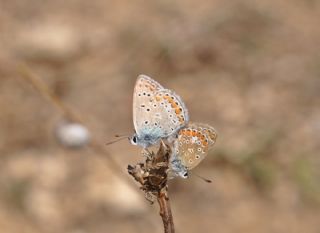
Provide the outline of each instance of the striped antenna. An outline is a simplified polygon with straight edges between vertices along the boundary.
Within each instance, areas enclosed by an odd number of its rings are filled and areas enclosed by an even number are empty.
[[[212,180],[208,179],[205,178],[199,175],[194,172],[192,172],[192,174],[204,181],[208,183],[212,183]]]
[[[108,142],[104,145],[110,145],[122,140],[126,138],[130,138],[129,137],[128,135],[119,135],[117,134],[115,135],[116,139]]]

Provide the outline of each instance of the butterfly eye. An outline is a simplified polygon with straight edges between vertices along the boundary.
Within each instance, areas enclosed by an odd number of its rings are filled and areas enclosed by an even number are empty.
[[[137,145],[137,136],[133,136],[131,139],[131,143],[134,145]]]

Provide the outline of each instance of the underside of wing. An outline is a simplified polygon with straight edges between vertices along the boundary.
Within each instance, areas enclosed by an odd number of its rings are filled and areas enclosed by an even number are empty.
[[[180,159],[182,165],[186,167],[189,170],[193,168],[199,164],[206,156],[216,141],[217,135],[216,131],[210,126],[205,124],[197,123],[190,123],[187,127],[180,130],[177,138],[174,145],[174,153],[176,157]]]
[[[211,126],[207,124],[201,123],[197,123],[191,122],[193,123],[189,123],[188,127],[192,128],[190,129],[195,129],[199,131],[204,134],[207,138],[209,145],[210,147],[210,145],[215,143],[217,139],[218,135],[216,130]]]
[[[172,91],[168,89],[162,89],[158,91],[157,90],[155,97],[156,102],[159,106],[159,112],[161,119],[161,124],[164,128],[164,132],[165,131],[167,135],[170,135],[177,132],[180,129],[187,125],[189,118],[188,111],[185,105],[182,100],[177,94]]]
[[[151,122],[153,118],[152,119],[152,115],[156,107],[154,106],[155,98],[155,93],[160,90],[164,88],[157,82],[149,77],[145,75],[139,75],[136,82],[134,90],[133,99],[133,120],[135,129],[138,134],[145,128],[152,128],[152,124],[156,122]]]

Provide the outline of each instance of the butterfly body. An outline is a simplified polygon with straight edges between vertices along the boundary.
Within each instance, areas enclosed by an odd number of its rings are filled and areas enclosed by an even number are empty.
[[[149,77],[141,74],[137,79],[134,91],[133,104],[133,118],[135,130],[135,134],[130,139],[131,143],[146,148],[157,143],[162,139],[168,138],[170,136],[175,134],[183,127],[187,124],[189,119],[188,112],[183,102],[179,96],[172,91],[163,87],[157,82]]]
[[[195,167],[207,156],[208,152],[213,146],[215,143],[217,138],[217,134],[213,127],[205,124],[197,123],[192,123],[180,130],[176,139],[174,142],[173,151],[171,158],[171,169],[175,175],[185,178],[188,176],[187,172]]]

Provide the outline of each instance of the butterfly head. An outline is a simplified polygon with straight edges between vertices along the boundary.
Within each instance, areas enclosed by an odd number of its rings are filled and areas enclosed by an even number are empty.
[[[138,140],[137,137],[138,139],[138,137],[136,133],[134,134],[130,137],[129,138],[130,143],[133,145],[137,145],[138,143],[137,144]]]
[[[160,140],[157,138],[155,138],[150,135],[145,135],[141,136],[136,133],[134,133],[130,138],[129,136],[129,140],[132,145],[136,145],[140,146],[144,148],[147,148],[157,143]]]
[[[186,171],[180,171],[178,174],[179,176],[185,179],[188,178],[188,172]]]
[[[179,159],[175,158],[176,159],[171,160],[170,165],[171,169],[175,176],[179,176],[186,179],[187,177],[188,179],[188,171],[186,167],[182,165],[181,161]]]

